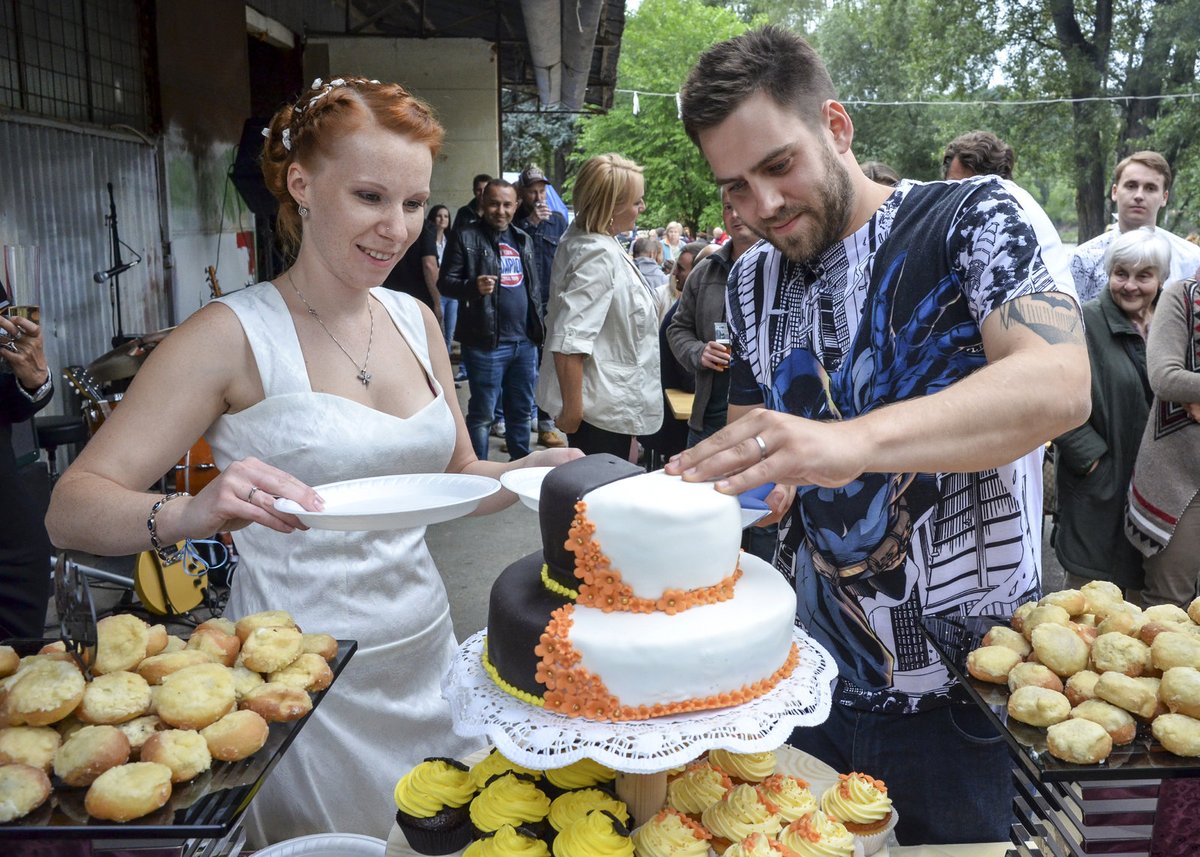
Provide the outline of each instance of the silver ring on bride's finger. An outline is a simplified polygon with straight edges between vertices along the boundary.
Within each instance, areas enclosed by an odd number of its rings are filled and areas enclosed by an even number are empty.
[[[756,434],[753,439],[757,443],[760,454],[760,461],[764,460],[767,456],[768,452],[766,443],[762,437]]]
[[[256,486],[252,486],[249,491],[246,498],[247,502],[252,502],[255,495],[260,489]]]

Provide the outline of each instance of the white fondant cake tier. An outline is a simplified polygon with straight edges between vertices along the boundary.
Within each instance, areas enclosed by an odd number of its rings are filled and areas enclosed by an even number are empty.
[[[578,666],[599,677],[623,706],[666,704],[734,692],[773,675],[787,660],[792,644],[796,602],[794,590],[776,569],[750,554],[741,555],[742,574],[731,600],[693,607],[675,614],[610,612],[575,604],[569,638],[572,646],[583,658]],[[623,482],[636,482],[638,477]]]
[[[586,518],[595,525],[594,540],[636,597],[657,600],[668,589],[699,589],[714,586],[734,573],[737,566],[741,534],[741,516],[737,498],[721,494],[710,486],[683,482],[681,478],[658,471],[622,479],[594,489],[585,495]]]

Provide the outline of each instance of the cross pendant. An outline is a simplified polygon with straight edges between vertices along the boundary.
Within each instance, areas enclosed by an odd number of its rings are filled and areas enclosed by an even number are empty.
[[[363,368],[358,371],[357,378],[364,386],[368,386],[372,378],[372,374],[368,372]]]

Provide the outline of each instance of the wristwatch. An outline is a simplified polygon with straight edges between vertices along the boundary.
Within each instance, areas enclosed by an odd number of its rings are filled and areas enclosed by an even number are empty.
[[[18,381],[17,385],[22,394],[32,402],[39,402],[49,394],[53,386],[52,382],[53,378],[52,373],[47,373],[47,380],[34,390],[31,391]]]

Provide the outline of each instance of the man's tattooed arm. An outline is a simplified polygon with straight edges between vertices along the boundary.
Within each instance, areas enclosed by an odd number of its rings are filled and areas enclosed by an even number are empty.
[[[1023,296],[1007,302],[997,309],[1004,330],[1020,327],[1028,329],[1050,344],[1066,343],[1083,345],[1085,341],[1082,320],[1078,306],[1070,296],[1055,292],[1042,292]]]

